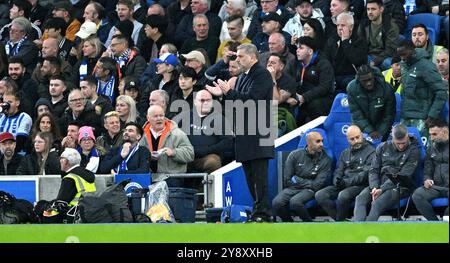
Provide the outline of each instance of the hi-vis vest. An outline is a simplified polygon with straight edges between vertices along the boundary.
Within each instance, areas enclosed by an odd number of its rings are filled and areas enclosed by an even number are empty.
[[[94,183],[89,183],[81,177],[75,174],[71,173],[70,173],[63,178],[69,178],[74,180],[76,186],[77,192],[77,193],[74,198],[69,204],[69,206],[73,206],[77,205],[80,197],[82,193],[87,192],[95,192],[96,188]]]

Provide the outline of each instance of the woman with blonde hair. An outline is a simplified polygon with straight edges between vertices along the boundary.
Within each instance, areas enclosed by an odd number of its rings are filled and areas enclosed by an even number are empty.
[[[126,123],[131,122],[136,122],[140,124],[141,124],[141,119],[139,116],[134,99],[127,95],[120,95],[116,100],[116,106],[115,110],[119,113],[121,130],[122,129],[124,128]]]
[[[53,175],[61,173],[59,158],[58,152],[52,148],[53,144],[53,137],[52,133],[48,132],[38,132],[34,140],[34,148],[31,154],[26,155],[22,160],[17,170],[16,174],[21,175]]]
[[[94,69],[97,62],[100,57],[105,49],[103,45],[100,41],[98,37],[94,36],[90,36],[80,43],[79,48],[80,49],[78,61],[75,64],[73,68],[74,70],[73,78],[72,79],[73,83],[78,83],[82,80],[87,76],[93,74]]]

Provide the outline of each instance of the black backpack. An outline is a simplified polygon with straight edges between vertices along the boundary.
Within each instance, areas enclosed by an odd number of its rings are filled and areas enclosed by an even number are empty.
[[[22,199],[17,199],[12,195],[3,191],[0,191],[0,224],[14,224],[29,223],[33,223],[37,222],[37,218],[34,213],[32,203],[26,200]]]
[[[78,205],[79,220],[80,218],[82,223],[102,223],[125,222],[133,222],[133,217],[128,206],[128,199],[124,189],[124,186],[130,182],[128,180],[108,187],[102,192],[85,193],[81,195]]]

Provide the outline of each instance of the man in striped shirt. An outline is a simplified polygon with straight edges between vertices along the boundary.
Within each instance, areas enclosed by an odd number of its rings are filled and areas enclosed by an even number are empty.
[[[3,102],[1,105],[2,110],[0,114],[0,133],[5,132],[9,132],[15,136],[16,140],[16,152],[22,155],[26,154],[24,150],[25,143],[30,132],[32,124],[32,119],[27,113],[19,111],[20,99],[19,95],[15,92],[11,90],[7,90],[3,96]]]

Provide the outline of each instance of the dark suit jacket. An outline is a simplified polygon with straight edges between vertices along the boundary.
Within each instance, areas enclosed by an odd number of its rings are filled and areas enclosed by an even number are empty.
[[[235,89],[228,92],[224,99],[246,102],[256,102],[249,110],[242,111],[236,110],[236,116],[234,121],[236,138],[235,142],[236,146],[236,160],[240,162],[274,157],[273,138],[270,139],[271,145],[266,147],[270,134],[268,132],[271,127],[270,120],[270,109],[271,105],[270,101],[273,97],[273,82],[270,73],[258,63],[251,67],[248,74],[241,74],[236,82]],[[258,107],[258,101],[264,103],[264,108]],[[249,111],[256,110],[256,115],[249,114]],[[267,133],[262,136],[261,133]],[[260,126],[264,127],[262,130]]]

